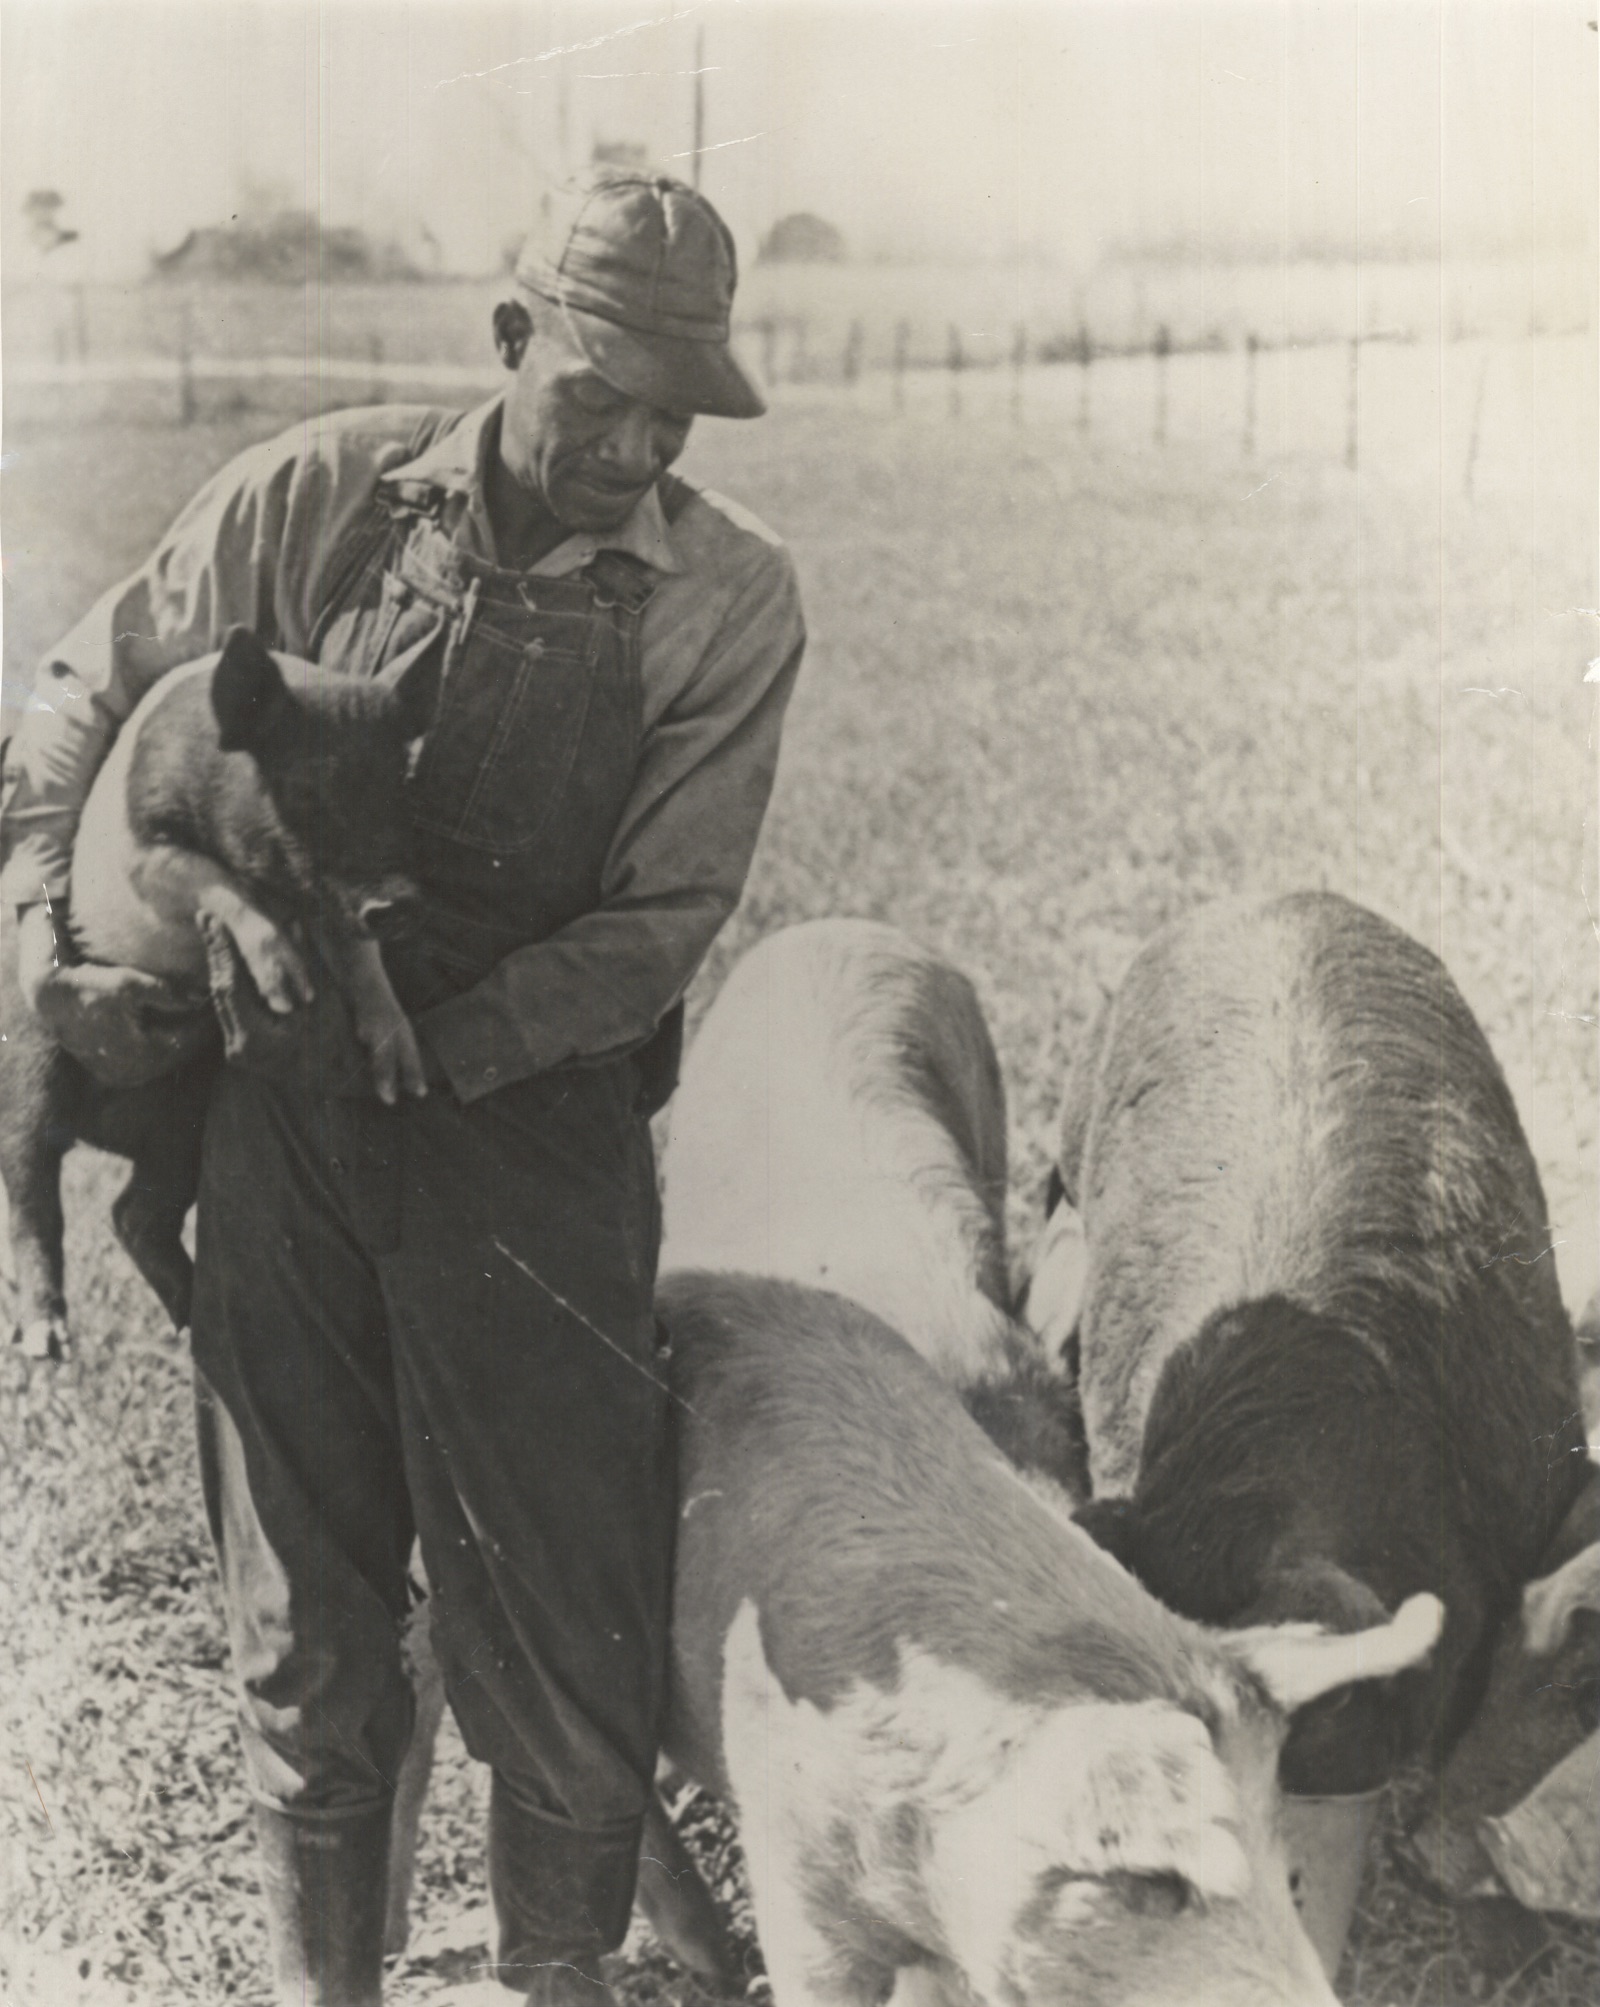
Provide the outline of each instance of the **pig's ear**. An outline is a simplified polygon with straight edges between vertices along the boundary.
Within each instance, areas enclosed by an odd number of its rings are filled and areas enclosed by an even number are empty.
[[[1537,1656],[1548,1656],[1562,1647],[1572,1622],[1579,1611],[1600,1611],[1600,1541],[1583,1549],[1554,1572],[1529,1584],[1524,1592],[1522,1606],[1523,1630],[1528,1651]]]
[[[1291,1713],[1334,1689],[1358,1681],[1392,1677],[1425,1659],[1438,1640],[1444,1621],[1443,1604],[1429,1593],[1410,1597],[1386,1624],[1354,1633],[1329,1634],[1312,1625],[1287,1624],[1233,1633],[1220,1640],[1227,1651],[1254,1672],[1284,1713]]]
[[[288,698],[287,686],[274,658],[253,631],[236,625],[228,631],[211,682],[212,707],[219,727],[219,743],[223,751],[248,751],[258,748],[273,731]]]
[[[440,650],[430,646],[418,650],[382,672],[380,679],[394,694],[402,734],[407,741],[421,738],[431,726],[439,687]]]

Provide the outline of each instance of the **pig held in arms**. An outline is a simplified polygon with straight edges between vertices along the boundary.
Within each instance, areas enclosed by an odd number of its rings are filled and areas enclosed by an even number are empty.
[[[221,652],[171,671],[146,695],[119,734],[86,802],[73,853],[70,938],[85,961],[135,967],[206,994],[208,963],[202,924],[222,927],[269,1009],[283,1013],[311,998],[310,963],[295,937],[299,922],[342,990],[379,1094],[423,1091],[421,1052],[385,975],[376,936],[402,920],[414,899],[403,792],[411,745],[426,728],[434,691],[418,669],[396,680],[361,681],[268,650],[247,629],[231,629]],[[30,1355],[60,1357],[68,1338],[62,1263],[61,1157],[77,1139],[131,1158],[130,1179],[112,1209],[116,1233],[178,1327],[187,1323],[192,1272],[180,1233],[198,1178],[199,1141],[214,1050],[169,1078],[135,1088],[107,1088],[59,1047],[18,990],[15,928],[0,973],[6,1039],[0,1047],[0,1169],[7,1190],[18,1295],[18,1334]]]

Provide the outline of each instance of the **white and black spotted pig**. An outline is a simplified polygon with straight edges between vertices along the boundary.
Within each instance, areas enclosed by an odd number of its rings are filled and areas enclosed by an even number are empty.
[[[1277,1759],[1288,1713],[1356,1677],[1383,1678],[1425,1657],[1439,1632],[1439,1605],[1425,1595],[1353,1639],[1295,1625],[1211,1634],[1168,1611],[1094,1544],[1046,1489],[1025,1482],[966,1414],[955,1391],[887,1327],[843,1296],[758,1277],[687,1272],[663,1277],[657,1301],[669,1334],[679,1433],[681,1503],[675,1569],[666,1755],[736,1809],[776,2007],[878,2007],[890,1995],[953,2007],[1334,2007],[1334,1997],[1292,1903],[1280,1826]]]
[[[1438,1594],[1448,1612],[1441,1648],[1428,1669],[1332,1696],[1297,1716],[1282,1759],[1285,1787],[1309,1795],[1358,1793],[1384,1780],[1407,1755],[1448,1750],[1480,1696],[1490,1643],[1574,1505],[1587,1476],[1572,1331],[1557,1285],[1540,1182],[1500,1068],[1439,959],[1390,924],[1333,894],[1206,905],[1161,932],[1141,950],[1092,1034],[1069,1091],[1057,1172],[1064,1197],[1081,1215],[1088,1253],[1075,1344],[1094,1498],[1083,1519],[1172,1608],[1217,1625],[1309,1620],[1350,1632],[1381,1620],[1419,1590]]]

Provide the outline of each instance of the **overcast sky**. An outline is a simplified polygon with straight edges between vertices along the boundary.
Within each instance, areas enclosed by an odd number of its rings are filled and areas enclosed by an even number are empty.
[[[785,4],[785,0],[529,0],[368,0],[305,7],[296,0],[0,0],[0,174],[8,255],[23,193],[42,184],[60,189],[98,275],[129,273],[196,224],[226,221],[255,186],[341,221],[409,235],[426,224],[451,269],[488,270],[548,176],[586,160],[594,138],[645,142],[660,164],[688,173],[696,51],[704,42],[707,188],[733,220],[747,255],[775,215],[803,207],[831,217],[863,253],[1010,256],[1038,251],[1080,267],[1109,242],[1179,242],[1211,252],[1316,243],[1463,255],[1512,245],[1562,255],[1593,241],[1596,198],[1596,0],[1446,0],[1446,5],[1306,0],[1041,0],[1041,4]]]

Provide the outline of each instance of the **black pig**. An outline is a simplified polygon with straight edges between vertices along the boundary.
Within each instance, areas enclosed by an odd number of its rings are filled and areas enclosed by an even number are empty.
[[[1283,1758],[1285,1786],[1306,1795],[1359,1793],[1380,1784],[1409,1753],[1447,1750],[1480,1692],[1490,1641],[1572,1508],[1585,1471],[1573,1333],[1559,1294],[1539,1178],[1502,1075],[1470,1011],[1436,957],[1375,915],[1330,894],[1216,903],[1163,930],[1138,956],[1098,1027],[1069,1093],[1058,1174],[1087,1231],[1087,1271],[1078,1328],[1080,1384],[1095,1498],[1084,1519],[1165,1601],[1199,1620],[1234,1625],[1302,1619],[1356,1631],[1426,1588],[1446,1604],[1445,1638],[1429,1671],[1332,1697],[1296,1718]]]
[[[426,666],[414,663],[400,679],[363,681],[269,651],[248,629],[232,628],[220,653],[172,671],[147,694],[119,734],[86,802],[73,853],[71,936],[85,960],[140,968],[206,996],[207,958],[200,917],[221,923],[270,1008],[286,1012],[312,995],[307,965],[294,934],[306,930],[347,999],[380,1096],[424,1091],[421,1052],[384,972],[376,935],[396,928],[416,899],[403,794],[412,744],[428,726],[435,687]],[[57,1046],[19,995],[14,930],[0,970],[0,1169],[9,1199],[20,1338],[31,1355],[60,1357],[68,1334],[62,1270],[61,1158],[74,1141],[84,1140],[132,1159],[131,1177],[112,1209],[117,1235],[177,1326],[187,1324],[192,1271],[180,1234],[198,1179],[199,1141],[216,1046],[166,1079],[136,1089],[106,1089]]]

